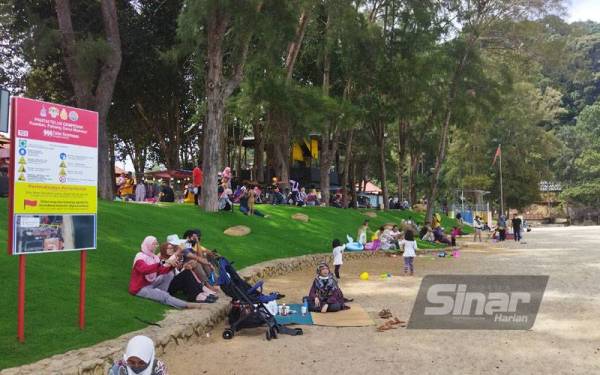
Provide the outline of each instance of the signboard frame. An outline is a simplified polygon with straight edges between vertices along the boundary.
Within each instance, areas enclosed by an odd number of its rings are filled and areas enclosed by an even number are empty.
[[[95,194],[95,202],[92,213],[86,213],[94,215],[93,228],[93,235],[94,243],[92,247],[66,250],[58,249],[51,251],[29,252],[14,252],[16,223],[15,206],[16,172],[17,156],[19,152],[16,146],[17,134],[17,116],[19,109],[17,103],[21,101],[34,101],[32,99],[12,97],[10,101],[10,140],[11,156],[9,164],[9,177],[10,181],[9,198],[8,251],[9,255],[18,255],[19,261],[17,321],[17,337],[20,342],[25,342],[25,293],[26,271],[26,255],[41,253],[50,253],[68,251],[80,251],[80,277],[79,300],[79,327],[82,331],[85,327],[86,268],[87,260],[87,250],[96,248],[97,240],[97,204],[98,174],[96,169],[94,182]],[[84,111],[92,113],[95,117],[95,152],[96,168],[97,168],[99,137],[99,117],[97,112],[47,102],[35,101],[36,102],[76,111]],[[62,215],[68,215],[73,213],[63,213],[54,211],[49,214]],[[43,216],[44,213],[37,212],[35,216]],[[74,115],[71,119],[74,123],[76,119]]]
[[[9,125],[10,121],[9,117],[10,107],[11,96],[9,91],[1,87],[0,88],[0,132],[9,133]]]
[[[97,229],[98,149],[99,141],[98,114],[92,111],[25,98],[12,98],[11,152],[10,203],[11,209],[10,224],[12,228],[9,239],[9,253],[13,255],[86,250],[95,249],[97,244]],[[56,238],[48,238],[36,241],[37,250],[29,250],[17,240],[19,235],[30,231],[17,229],[18,218],[39,217],[49,222],[37,232],[54,232]],[[73,179],[65,173],[66,166],[72,165],[71,156],[87,160],[79,161],[79,177]],[[38,181],[30,181],[30,160],[37,160],[37,174],[32,178]],[[70,222],[70,242],[57,238],[65,235],[65,220]],[[93,216],[93,225],[79,225],[79,234],[75,221],[89,220],[89,216]],[[74,247],[77,234],[81,237],[88,237],[83,246]],[[44,112],[40,118],[30,112],[40,107]],[[92,124],[73,124],[83,116]],[[61,162],[60,167],[48,161],[53,157],[57,157],[60,151],[60,158],[55,163]],[[81,144],[65,135],[76,137],[81,135]],[[77,125],[79,134],[70,129]],[[71,243],[73,247],[65,248],[65,243]],[[32,147],[37,154],[32,158]],[[64,139],[52,138],[57,134]],[[82,129],[93,134],[82,133]]]

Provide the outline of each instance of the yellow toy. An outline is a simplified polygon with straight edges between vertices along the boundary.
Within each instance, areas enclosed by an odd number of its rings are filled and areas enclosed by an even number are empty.
[[[359,277],[361,280],[365,280],[365,281],[369,279],[369,273],[367,272],[362,272]]]

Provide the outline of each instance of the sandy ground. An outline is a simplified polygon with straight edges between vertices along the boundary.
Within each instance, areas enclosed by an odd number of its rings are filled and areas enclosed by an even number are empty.
[[[346,295],[362,305],[378,323],[382,321],[376,313],[383,308],[388,308],[401,319],[408,320],[422,277],[427,274],[499,274],[550,275],[549,283],[534,328],[528,331],[436,330],[415,330],[399,329],[376,333],[375,327],[341,328],[304,326],[304,337],[281,336],[278,340],[266,341],[263,329],[241,331],[231,340],[223,340],[221,336],[224,324],[216,327],[210,336],[180,351],[163,357],[172,374],[396,374],[585,374],[600,373],[600,253],[597,227],[539,228],[526,235],[526,244],[505,243],[501,245],[488,243],[487,249],[464,242],[460,258],[440,259],[425,256],[415,259],[416,277],[401,277],[402,258],[379,257],[367,260],[347,262],[342,268],[341,285]],[[299,301],[308,291],[314,272],[309,270],[267,280],[265,284],[267,290],[277,290],[287,295],[286,302]],[[372,274],[371,281],[361,281],[357,277],[362,270]],[[380,279],[378,275],[384,272],[392,272],[392,279]]]

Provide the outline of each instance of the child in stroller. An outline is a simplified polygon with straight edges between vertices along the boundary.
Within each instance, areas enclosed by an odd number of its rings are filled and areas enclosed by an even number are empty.
[[[219,265],[219,273],[218,284],[226,295],[232,298],[229,320],[230,328],[225,329],[223,333],[223,339],[231,339],[239,329],[259,327],[263,325],[267,325],[266,339],[269,340],[276,338],[278,333],[295,336],[304,334],[301,328],[291,329],[281,325],[276,322],[275,318],[264,304],[285,297],[275,292],[267,295],[262,293],[263,280],[259,281],[256,285],[252,286],[242,279],[229,261],[222,256],[218,261]]]

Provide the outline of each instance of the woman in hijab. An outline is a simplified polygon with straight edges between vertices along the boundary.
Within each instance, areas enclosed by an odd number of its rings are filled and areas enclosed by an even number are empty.
[[[169,286],[174,277],[174,273],[169,271],[178,266],[178,259],[175,254],[171,257],[161,264],[160,257],[154,253],[158,247],[158,242],[156,238],[152,236],[148,236],[144,240],[141,246],[141,250],[135,257],[131,274],[129,288],[129,292],[134,295],[144,298],[151,299],[180,309],[187,308],[200,308],[201,304],[197,303],[186,302],[171,296],[168,292]]]
[[[115,363],[109,371],[108,375],[169,375],[163,362],[155,358],[155,354],[154,343],[149,337],[139,335],[132,338],[128,343],[123,359]]]
[[[325,263],[321,263],[317,268],[316,272],[316,276],[311,288],[308,296],[309,310],[315,312],[334,312],[351,308],[345,305],[346,300],[334,277],[330,272],[329,266]]]

